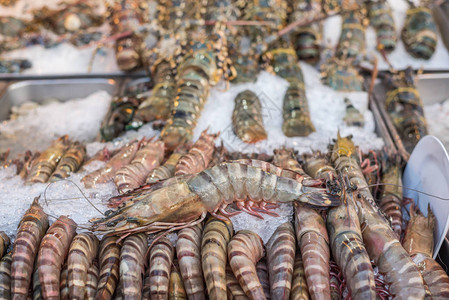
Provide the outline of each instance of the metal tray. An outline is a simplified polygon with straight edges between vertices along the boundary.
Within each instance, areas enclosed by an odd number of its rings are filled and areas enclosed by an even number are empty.
[[[9,119],[10,111],[12,106],[17,106],[29,101],[40,103],[49,98],[54,98],[63,101],[67,101],[71,99],[87,97],[89,95],[100,90],[104,90],[112,95],[116,93],[118,88],[117,81],[112,79],[62,79],[58,80],[36,80],[24,81],[13,83],[7,87],[0,99],[0,120],[5,120]]]
[[[422,74],[417,76],[417,87],[421,97],[424,105],[428,105],[436,103],[441,102],[449,98],[449,73],[439,73],[437,74]]]
[[[20,105],[26,102],[34,102],[41,103],[47,99],[57,99],[63,102],[78,98],[84,98],[97,91],[103,90],[112,95],[116,94],[120,87],[121,81],[110,79],[96,79],[67,79],[45,80],[38,80],[22,81],[10,84],[0,94],[0,121],[6,120],[10,119],[11,107]],[[1,135],[0,138],[0,152],[10,149],[10,158],[14,158],[28,149],[23,149],[24,145]]]

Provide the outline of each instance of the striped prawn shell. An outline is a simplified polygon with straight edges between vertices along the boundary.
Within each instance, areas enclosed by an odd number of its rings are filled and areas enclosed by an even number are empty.
[[[126,145],[109,160],[104,167],[100,169],[88,174],[81,180],[86,188],[91,188],[98,184],[107,182],[112,179],[117,171],[122,167],[130,163],[134,157],[138,149],[138,143],[136,140]]]
[[[257,275],[264,291],[264,292],[266,299],[271,299],[270,288],[269,271],[266,258],[264,256],[256,265],[256,269]]]
[[[175,176],[182,175],[191,174],[195,174],[202,171],[207,168],[212,158],[213,153],[215,148],[215,141],[219,134],[208,134],[206,128],[201,134],[199,138],[190,149],[179,161],[175,168]]]
[[[391,226],[396,234],[400,237],[402,230],[402,208],[403,204],[402,197],[400,198],[396,195],[391,193],[387,193],[383,192],[381,198],[379,207],[384,214],[390,218],[391,222]]]
[[[130,235],[124,240],[120,255],[120,285],[119,283],[120,294],[124,296],[124,299],[141,299],[142,283],[142,276],[144,273],[145,256],[148,249],[147,235],[143,233],[138,233],[140,234]]]
[[[28,290],[32,277],[34,267],[34,263],[38,250],[39,245],[48,227],[48,218],[42,208],[38,203],[39,198],[35,198],[29,209],[27,210],[20,223],[12,252],[11,277],[11,290],[12,298],[19,299],[25,299],[28,294]]]
[[[201,254],[202,268],[208,293],[210,299],[225,299],[227,294],[226,283],[226,270],[227,250],[227,246],[233,234],[233,227],[230,220],[220,220],[213,217],[210,217],[206,223],[204,229],[201,244]]]
[[[341,300],[343,297],[343,292],[346,288],[346,283],[344,280],[343,275],[338,265],[332,260],[330,262],[330,287],[331,299],[334,300]]]
[[[146,181],[149,184],[157,182],[161,180],[167,179],[174,176],[175,168],[177,164],[181,158],[186,152],[184,149],[179,149],[179,146],[178,149],[170,155],[166,162],[162,165],[153,169],[148,175]]]
[[[381,182],[386,184],[383,189],[379,205],[380,209],[389,217],[391,218],[391,225],[394,230],[400,237],[402,232],[402,200],[403,196],[402,191],[402,174],[399,160],[382,166],[382,175]]]
[[[89,232],[90,233],[82,233],[75,236],[70,246],[67,262],[68,268],[68,277],[69,295],[70,299],[84,299],[86,286],[88,275],[88,271],[97,255],[99,240],[95,235]]]
[[[67,263],[65,263],[62,268],[60,276],[60,299],[63,300],[67,300],[69,299],[69,295],[68,276],[68,268]]]
[[[32,287],[32,293],[33,291],[32,298],[34,300],[39,300],[44,299],[43,296],[42,291],[42,287],[41,283],[39,279],[39,273],[40,273],[38,268],[35,268],[34,272],[33,270]],[[53,298],[44,298],[47,299],[60,299],[57,297]],[[58,288],[59,290],[59,285]]]
[[[410,254],[413,261],[418,267],[429,290],[433,299],[447,299],[449,296],[449,277],[443,268],[432,258],[434,250],[434,233],[436,221],[435,216],[429,206],[428,208],[427,217],[426,217],[420,212],[415,212],[413,205],[410,208],[410,219],[407,225],[403,242],[406,251]]]
[[[353,196],[360,224],[363,224],[362,238],[370,258],[377,266],[380,273],[384,275],[385,280],[390,286],[390,293],[399,299],[424,299],[425,292],[423,279],[416,265],[415,265],[406,251],[401,245],[396,235],[384,218],[380,215],[369,189],[360,189],[353,192]],[[337,141],[334,146],[332,158],[334,162],[335,168],[341,175],[348,177],[349,181],[357,187],[363,187],[367,186],[357,159],[354,155],[355,146],[349,138],[343,138],[339,135]]]
[[[0,299],[3,300],[7,300],[11,299],[11,265],[12,261],[11,252],[7,254],[3,256],[3,257],[0,261]]]
[[[416,58],[426,59],[430,59],[434,53],[438,42],[438,31],[432,13],[431,9],[421,6],[423,7],[413,7],[407,10],[405,22],[401,34],[401,38],[408,53]]]
[[[290,286],[296,283],[296,292],[292,292],[292,297],[298,297],[297,300],[309,295],[307,291],[303,292],[303,287],[309,287],[310,295],[319,299],[325,299],[328,297],[329,283],[328,274],[329,270],[328,264],[330,256],[327,233],[324,222],[319,213],[312,209],[299,205],[295,208],[295,228],[298,245],[301,251],[298,251],[302,256],[301,260],[302,270],[297,270],[304,272],[306,281],[303,285],[300,278],[296,278],[297,282],[292,283],[292,275],[290,275]],[[289,149],[277,149],[275,152],[274,161],[278,166],[289,169],[303,175],[305,178],[310,179],[296,159],[293,150]],[[287,268],[288,274],[293,274],[295,261],[295,247],[290,245],[291,242],[295,243],[294,232],[292,226],[285,222],[278,230],[280,230],[280,238],[284,236],[287,240],[287,244],[283,242],[280,249],[290,246],[290,249],[283,255],[290,255],[288,263],[282,266]],[[268,257],[270,257],[269,246],[271,244],[267,244]],[[282,267],[281,264],[274,264],[275,267]],[[281,275],[274,271],[277,277]],[[275,233],[270,240],[276,237]],[[273,257],[278,260],[277,255]],[[282,294],[274,298],[279,298]],[[310,288],[311,283],[314,287]],[[270,280],[272,280],[270,272]],[[289,268],[292,268],[291,273]]]
[[[178,270],[177,266],[177,262],[175,261],[173,266],[171,268],[168,297],[169,300],[183,300],[188,299],[187,294],[185,290],[182,278]]]
[[[333,257],[335,261],[342,271],[349,290],[354,299],[376,299],[375,280],[371,262],[363,242],[359,220],[355,209],[355,205],[351,199],[347,199],[346,203],[339,206],[328,211],[327,220],[327,225]]]
[[[233,131],[244,143],[254,143],[266,139],[267,135],[263,122],[262,111],[262,106],[258,96],[253,92],[249,90],[245,90],[237,95],[234,100],[235,104],[232,116]]]
[[[135,156],[130,163],[124,166],[117,171],[114,177],[114,181],[120,194],[134,189],[144,184],[148,174],[151,170],[159,166],[164,157],[164,143],[161,141],[147,143],[144,147],[137,151]]]
[[[77,171],[79,169],[86,157],[86,150],[84,145],[77,141],[71,144],[68,149],[64,154],[55,169],[55,170],[49,179],[49,182],[53,182],[69,177],[70,174]]]
[[[60,216],[49,228],[46,234],[43,238],[41,242],[37,258],[37,270],[39,270],[39,279],[42,291],[42,296],[45,298],[59,298],[60,294],[60,274],[62,266],[68,254],[70,245],[76,233],[77,224],[71,219],[65,216]]]
[[[181,275],[183,279],[184,286],[189,299],[205,299],[205,293],[203,279],[203,274],[201,262],[201,239],[203,228],[204,227],[200,224],[194,226],[182,229],[178,234],[178,238],[176,246],[176,251]]]
[[[6,251],[10,244],[10,239],[6,234],[5,232],[1,231],[0,232],[0,258],[4,255]]]
[[[355,205],[350,199],[346,199],[340,206],[332,208],[328,212],[326,221],[328,233],[330,238],[330,246],[332,251],[333,257],[337,264],[344,273],[349,291],[354,299],[372,299],[376,296],[375,287],[374,275],[370,259],[363,243],[359,219],[355,209]],[[338,176],[336,171],[321,153],[316,154],[305,158],[305,168],[313,176],[327,181],[331,181]]]
[[[308,286],[310,295],[313,299],[330,299],[329,264],[330,256],[329,239],[324,220],[318,212],[310,208],[302,206],[297,206],[295,210],[295,227],[297,242],[301,252]]]
[[[432,257],[418,253],[411,258],[418,267],[429,290],[431,294],[431,299],[449,299],[449,278],[447,274],[440,264],[435,261]]]
[[[308,289],[306,277],[301,253],[300,253],[299,249],[297,249],[295,257],[293,276],[292,283],[291,295],[290,300],[306,300],[310,299]]]
[[[248,230],[241,230],[235,235],[228,244],[228,256],[229,264],[234,274],[248,298],[253,299],[266,299],[263,288],[257,276],[256,264],[264,255],[264,249],[262,239],[255,233]]]
[[[39,182],[40,183],[45,183],[50,177],[67,149],[68,137],[64,136],[54,141],[51,146],[41,153],[39,157],[34,161],[30,171],[29,171],[26,184]]]
[[[321,188],[310,187],[303,185],[303,177],[294,172],[280,168],[266,162],[255,160],[239,160],[235,161],[222,163],[206,170],[194,176],[187,181],[188,186],[194,193],[198,195],[209,212],[214,212],[223,207],[234,202],[245,202],[248,196],[253,203],[257,203],[262,210],[267,203],[285,203],[297,201],[302,202],[309,206],[316,206],[320,207],[335,206],[340,201]],[[308,191],[307,198],[303,192]],[[250,201],[243,204],[249,205]]]
[[[275,207],[277,203],[283,203],[300,202],[313,207],[325,207],[334,206],[340,204],[340,198],[330,193],[324,188],[315,187],[322,181],[302,180],[301,176],[294,172],[282,169],[262,161],[250,160],[227,162],[219,164],[195,175],[183,177],[175,177],[173,184],[167,185],[155,190],[143,188],[127,195],[132,195],[132,203],[120,208],[104,217],[92,221],[91,230],[117,234],[126,234],[131,230],[147,231],[154,226],[160,226],[156,222],[176,223],[194,221],[209,212],[213,214],[219,210],[226,214],[223,209],[235,201],[248,212],[255,214],[253,207],[260,212],[269,213],[268,209]],[[263,171],[267,166],[272,172]],[[249,196],[252,201],[246,201]],[[124,196],[121,200],[128,198]]]
[[[230,264],[227,264],[226,269],[226,279],[227,295],[227,299],[232,300],[247,300],[248,298],[245,293],[241,287],[232,270],[229,265]]]
[[[168,299],[170,275],[174,252],[174,248],[170,240],[165,237],[163,237],[153,244],[149,256],[148,267],[145,280],[142,295],[142,299]]]
[[[418,268],[413,262],[408,254],[397,239],[396,235],[387,223],[384,218],[365,201],[358,201],[357,204],[360,212],[359,217],[365,225],[362,235],[367,250],[370,257],[378,267],[381,274],[384,274],[386,282],[390,285],[390,293],[399,299],[423,299],[425,294],[424,283]]]
[[[96,295],[96,291],[98,286],[99,272],[98,262],[95,260],[94,261],[88,270],[86,285],[85,294],[85,299],[88,300],[94,300]]]
[[[271,299],[289,299],[291,290],[293,272],[296,247],[295,242],[295,233],[292,225],[290,222],[286,222],[278,227],[267,243],[266,248],[267,253],[271,295]]]
[[[118,283],[119,278],[120,252],[121,244],[122,243],[118,242],[119,237],[115,236],[104,236],[100,243],[98,259],[99,259],[99,269],[100,267],[98,285],[95,297],[96,300],[111,300],[114,293]]]

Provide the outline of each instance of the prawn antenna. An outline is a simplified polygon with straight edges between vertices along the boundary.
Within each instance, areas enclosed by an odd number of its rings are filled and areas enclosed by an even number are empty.
[[[82,190],[76,183],[69,179],[64,179],[58,182],[65,181],[69,182],[72,184],[77,188],[87,202],[97,211],[102,215],[104,216],[105,214],[94,205],[88,198],[84,193]],[[47,195],[47,191],[50,186],[56,182],[50,182],[46,187],[44,191],[44,200],[47,206],[48,206]],[[77,199],[75,198],[68,198],[69,199]],[[67,200],[67,197],[66,199],[64,200]]]

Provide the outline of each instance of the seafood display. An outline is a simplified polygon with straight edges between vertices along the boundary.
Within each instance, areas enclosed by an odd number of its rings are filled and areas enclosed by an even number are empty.
[[[362,232],[362,237],[369,256],[378,267],[380,273],[385,275],[386,282],[390,284],[390,293],[396,297],[411,299],[423,299],[425,295],[424,281],[418,269],[400,243],[397,236],[379,211],[373,197],[368,189],[366,188],[367,184],[363,176],[362,171],[358,163],[359,159],[353,143],[350,138],[343,138],[338,135],[331,158],[338,172],[347,176],[350,185],[353,189],[350,194],[358,215],[360,224],[364,224],[364,229]]]
[[[0,71],[15,72],[31,66],[7,52],[30,46],[57,48],[68,41],[77,52],[85,49],[91,56],[88,61],[111,56],[120,72],[112,75],[92,72],[88,77],[104,77],[114,91],[104,106],[88,110],[95,113],[96,128],[80,113],[67,118],[67,109],[58,109],[62,97],[33,98],[35,93],[22,94],[7,86],[5,112],[0,124],[0,183],[5,201],[0,206],[0,299],[281,299],[424,299],[449,297],[449,278],[442,259],[434,260],[435,235],[441,227],[429,206],[426,217],[416,209],[418,199],[403,198],[402,172],[407,163],[401,142],[409,153],[428,131],[413,67],[402,70],[400,58],[406,49],[411,55],[402,59],[427,59],[425,68],[443,57],[430,12],[432,6],[427,0],[409,7],[400,40],[397,36],[397,4],[384,0],[158,1],[116,0],[102,2],[78,1],[51,6],[24,8],[24,16],[0,16]],[[36,143],[23,142],[22,132],[35,132]],[[46,116],[57,114],[56,120],[46,121],[34,113],[43,108]],[[25,145],[21,152],[3,141],[3,137]],[[64,125],[65,120],[82,120],[82,125]],[[337,23],[326,19],[338,15]],[[333,31],[336,23],[342,32]]]
[[[338,266],[343,270],[344,276],[347,281],[348,290],[354,298],[363,297],[373,299],[375,295],[374,275],[368,254],[364,246],[361,231],[361,227],[355,206],[351,203],[351,199],[345,199],[344,204],[341,205],[328,211],[327,220],[327,230],[329,234],[329,245]],[[328,181],[333,181],[337,177],[337,173],[324,155],[317,153],[317,154],[305,157],[305,168],[309,174],[315,178],[319,178]],[[330,282],[331,287],[333,282]]]
[[[115,210],[106,212],[104,218],[91,220],[90,231],[76,234],[77,229],[87,230],[63,215],[48,228],[48,220],[36,198],[19,229],[12,255],[6,255],[0,262],[0,295],[17,294],[19,299],[27,296],[30,285],[34,297],[109,299],[124,297],[143,299],[189,298],[195,299],[343,299],[346,294],[356,299],[369,298],[425,299],[426,291],[435,297],[446,297],[449,285],[449,278],[440,265],[432,260],[433,248],[434,215],[429,210],[427,219],[412,206],[402,246],[398,239],[404,219],[400,220],[391,203],[403,207],[395,198],[403,198],[396,189],[400,184],[397,180],[400,163],[395,155],[387,151],[379,152],[381,181],[389,184],[382,188],[375,198],[368,188],[363,172],[374,168],[358,158],[359,153],[351,139],[338,136],[330,153],[318,152],[297,156],[293,149],[279,148],[274,153],[273,164],[260,160],[244,158],[227,162],[227,151],[216,149],[224,161],[196,173],[187,173],[145,185],[119,196],[125,202]],[[256,232],[249,230],[234,231],[234,223],[228,218],[242,213],[264,219],[263,214],[278,217],[272,209],[284,203],[294,203],[294,221],[287,221],[276,228],[270,238],[264,242]],[[153,205],[160,213],[145,211]],[[176,232],[175,241],[164,234]],[[106,234],[101,241],[96,237],[97,232]],[[9,238],[1,234],[6,249]],[[391,224],[383,216],[389,216]],[[232,210],[227,206],[233,202]],[[169,200],[178,204],[165,203]]]

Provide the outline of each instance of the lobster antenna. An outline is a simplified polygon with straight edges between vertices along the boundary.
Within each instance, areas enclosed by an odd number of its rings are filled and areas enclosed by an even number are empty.
[[[64,179],[60,181],[67,181],[73,184],[79,191],[87,202],[96,210],[101,214],[104,216],[104,213],[95,206],[88,198],[81,189],[76,183],[69,179]],[[44,199],[47,206],[48,206],[47,197],[47,191],[50,186],[56,182],[50,182],[46,187],[44,191]]]

